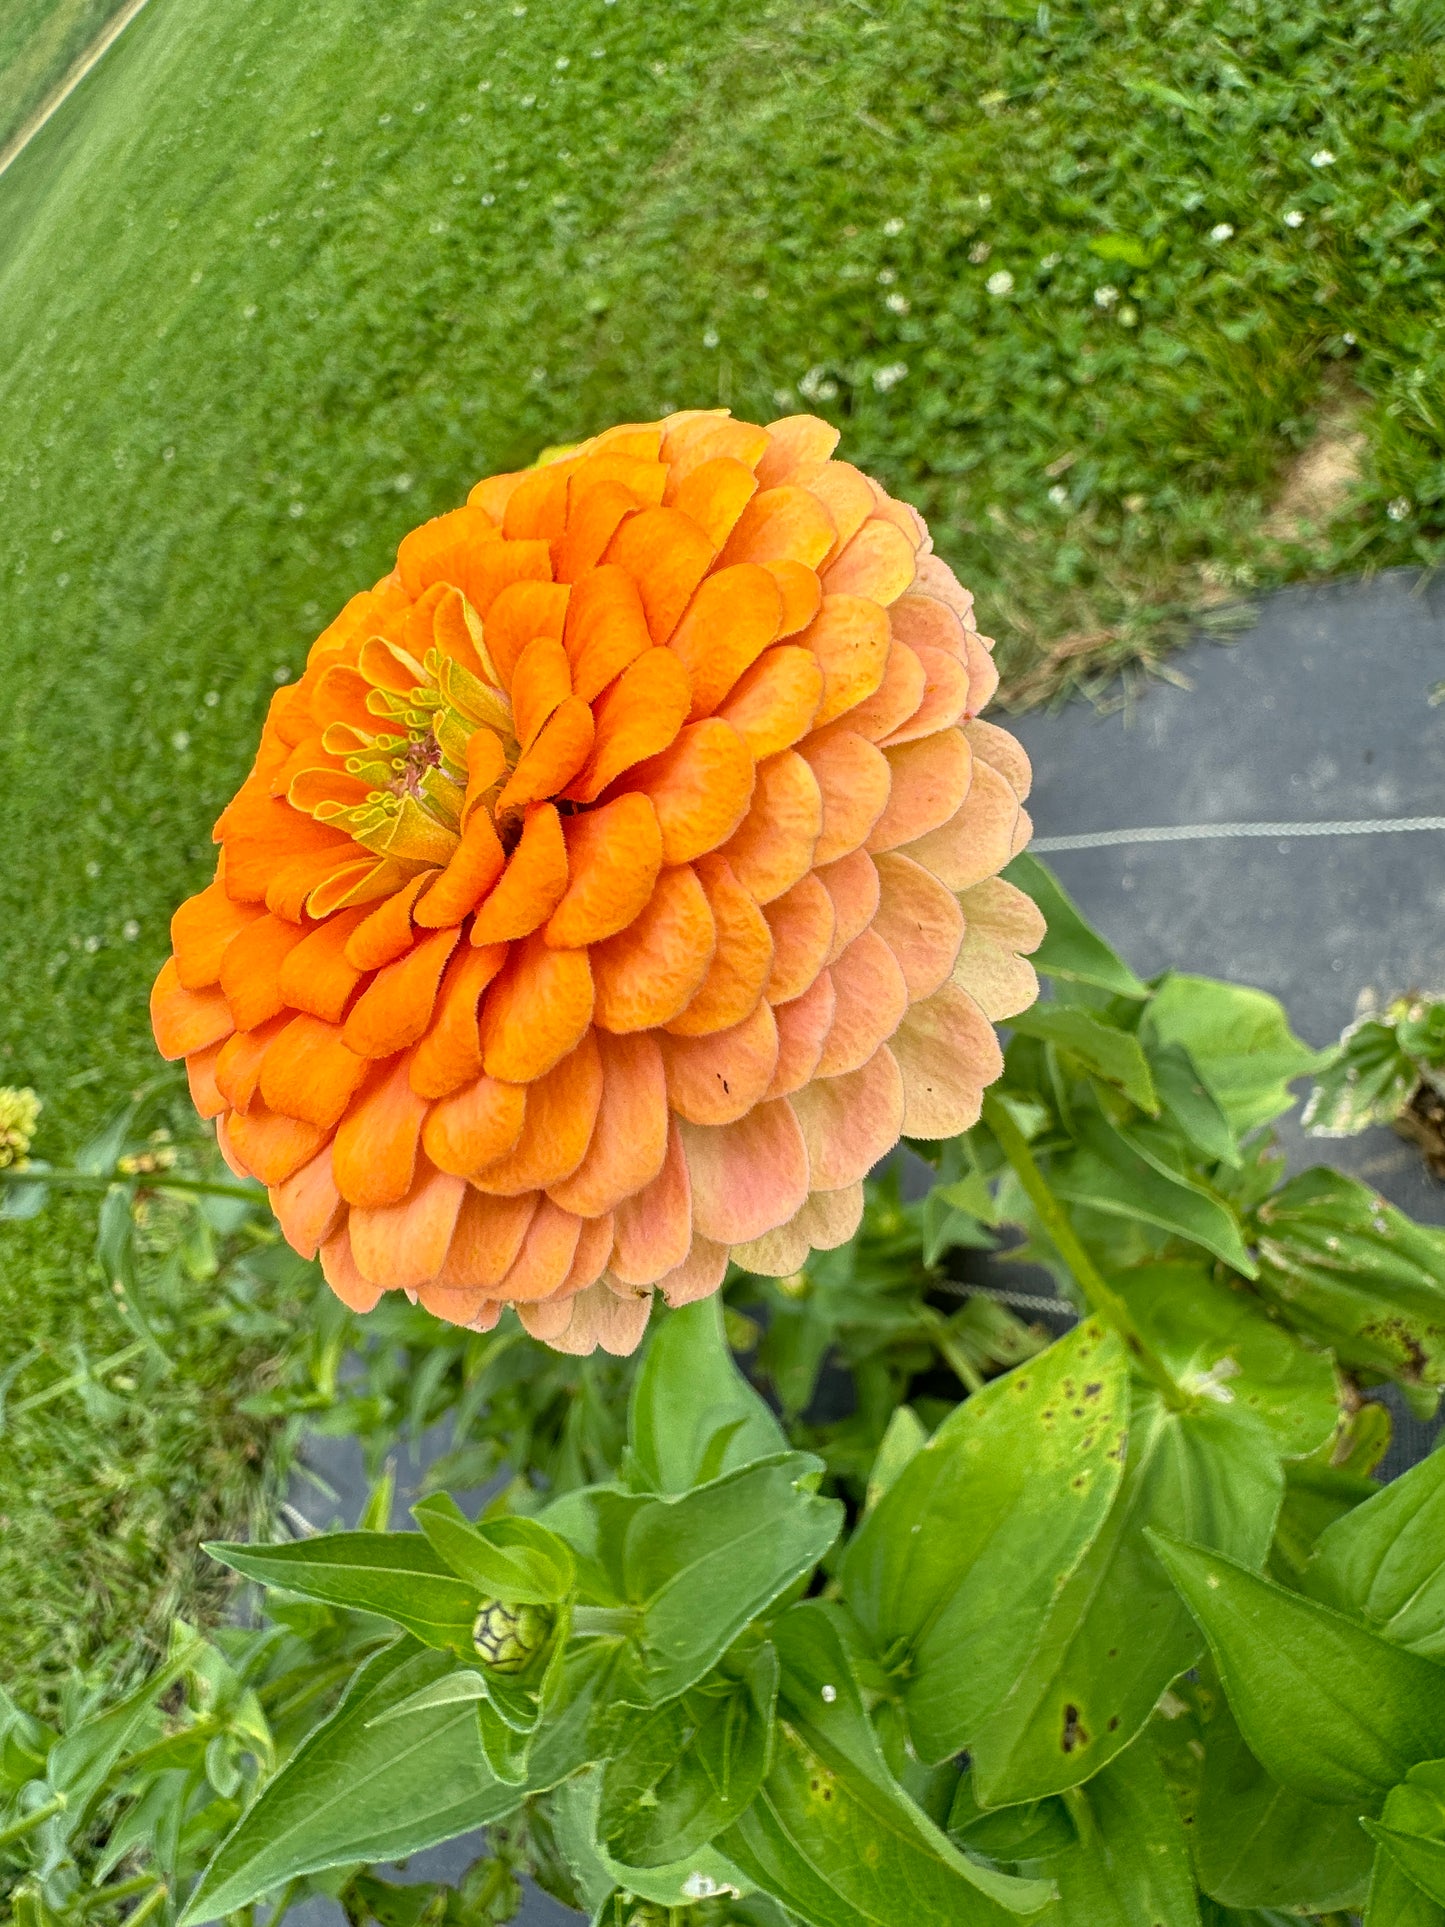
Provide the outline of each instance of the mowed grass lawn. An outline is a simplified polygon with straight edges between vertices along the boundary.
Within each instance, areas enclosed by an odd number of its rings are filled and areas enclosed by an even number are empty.
[[[844,452],[920,502],[978,600],[1016,688],[1147,654],[1183,608],[1293,570],[1435,557],[1443,524],[1439,5],[1177,0],[964,4],[953,0],[333,0],[299,9],[271,0],[154,0],[0,187],[0,1083],[33,1084],[47,1101],[38,1153],[57,1157],[154,1066],[144,1007],[173,906],[210,874],[209,825],[245,771],[267,699],[348,592],[382,574],[409,525],[460,500],[472,479],[619,419],[718,403],[759,419],[812,406],[844,423]],[[68,1394],[21,1411],[23,1400],[128,1342],[79,1209],[0,1229],[0,1366],[14,1413],[0,1447],[0,1678],[125,1642],[163,1567],[168,1599],[186,1598],[194,1533],[255,1493],[255,1436],[233,1416],[256,1359],[220,1327],[167,1377],[141,1361],[112,1402]],[[1323,409],[1356,408],[1368,442],[1363,479],[1335,526],[1269,536],[1260,522]]]

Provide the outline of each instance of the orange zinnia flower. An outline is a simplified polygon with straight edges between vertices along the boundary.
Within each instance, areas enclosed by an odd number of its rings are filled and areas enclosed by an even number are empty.
[[[264,1182],[286,1237],[358,1312],[400,1287],[445,1320],[486,1330],[511,1303],[531,1334],[566,1352],[635,1348],[656,1289],[675,1305],[717,1290],[731,1255],[752,1270],[784,1275],[856,1229],[865,1172],[905,1134],[936,1139],[970,1126],[1001,1061],[991,1023],[1030,1003],[1041,923],[1030,901],[995,875],[1027,839],[1028,760],[1008,733],[976,719],[998,679],[967,594],[935,555],[920,516],[833,454],[838,431],[806,415],[760,427],[707,411],[614,428],[542,467],[483,480],[462,507],[409,533],[389,576],[352,600],[313,646],[303,678],[274,697],[253,771],[218,821],[216,880],[179,909],[151,1008],[161,1052],[186,1059],[194,1099],[234,1169]]]

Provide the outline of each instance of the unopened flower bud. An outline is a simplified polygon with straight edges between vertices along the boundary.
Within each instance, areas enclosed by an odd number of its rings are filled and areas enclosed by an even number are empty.
[[[519,1674],[545,1646],[552,1630],[552,1616],[545,1608],[527,1604],[511,1608],[496,1600],[483,1602],[473,1629],[474,1646],[484,1661],[493,1671],[504,1674]]]
[[[0,1169],[23,1166],[36,1129],[41,1103],[34,1090],[0,1086]]]

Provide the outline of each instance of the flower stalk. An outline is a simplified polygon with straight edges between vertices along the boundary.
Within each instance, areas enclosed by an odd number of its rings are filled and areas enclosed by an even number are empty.
[[[1188,1410],[1192,1401],[1139,1330],[1123,1297],[1108,1283],[1088,1253],[1036,1162],[1023,1132],[1000,1098],[990,1093],[984,1100],[982,1116],[1092,1311],[1119,1333],[1140,1370],[1156,1385],[1171,1411]]]

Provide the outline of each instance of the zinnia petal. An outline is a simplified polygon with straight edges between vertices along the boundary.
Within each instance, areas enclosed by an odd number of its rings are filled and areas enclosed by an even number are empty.
[[[251,773],[218,819],[215,879],[179,910],[151,1004],[158,1045],[185,1068],[229,1168],[267,1184],[282,1232],[355,1311],[400,1288],[440,1319],[483,1332],[512,1304],[532,1336],[562,1352],[629,1351],[642,1339],[654,1294],[679,1305],[719,1289],[730,1259],[781,1275],[854,1234],[865,1174],[901,1134],[946,1135],[968,1127],[1002,1061],[992,1027],[1032,1000],[1038,911],[998,873],[1028,837],[1029,761],[1011,735],[976,716],[998,683],[990,644],[917,513],[834,453],[838,430],[808,415],[758,427],[711,408],[609,430],[558,459],[478,483],[467,502],[407,535],[384,582],[353,597],[312,648],[303,678],[273,696]]]

